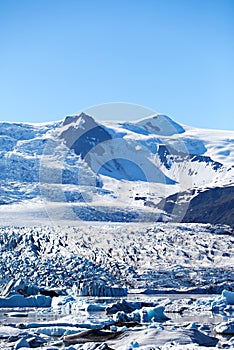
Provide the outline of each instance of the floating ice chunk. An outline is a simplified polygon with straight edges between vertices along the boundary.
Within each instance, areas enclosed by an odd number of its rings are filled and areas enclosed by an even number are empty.
[[[55,297],[52,299],[51,307],[55,308],[63,306],[68,303],[75,302],[75,300],[73,296],[69,295],[65,296],[61,296]]]
[[[119,302],[117,302],[106,308],[107,313],[110,314],[114,314],[118,312],[119,311],[123,311],[126,313],[130,313],[136,310],[140,309],[145,306],[156,306],[155,303],[136,302],[133,302],[127,301],[124,299]]]
[[[226,304],[230,305],[234,305],[234,292],[229,291],[225,290],[223,290],[222,295],[222,297],[226,299]]]
[[[207,301],[207,307],[209,303],[210,303],[212,311],[216,311],[217,312],[221,310],[232,311],[231,306],[232,305],[234,305],[234,292],[226,291],[228,290],[223,290],[221,295],[216,297],[212,300],[211,301]],[[227,309],[227,305],[231,305],[230,306],[229,310]]]
[[[101,320],[92,320],[87,319],[86,322],[77,322],[77,318],[72,316],[67,316],[69,317],[64,317],[60,319],[52,321],[46,322],[40,322],[24,323],[20,324],[21,328],[30,329],[34,329],[53,327],[75,327],[79,328],[96,329],[100,329],[104,327],[105,326],[114,324],[114,322],[112,318],[105,319]]]
[[[157,322],[169,320],[169,319],[164,313],[165,307],[163,306],[157,306],[155,307],[145,307],[138,311],[135,311],[130,314],[126,314],[125,312],[121,311],[117,312],[113,317],[116,322],[124,323],[127,322],[137,322],[144,323]]]
[[[16,343],[14,347],[15,350],[22,348],[30,348],[30,344],[29,343],[25,338],[20,338],[22,339],[19,339]]]
[[[106,307],[102,305],[98,304],[90,304],[86,307],[86,311],[89,312],[98,312],[105,311]]]
[[[25,335],[29,333],[25,332],[21,332],[23,331],[20,329],[14,328],[16,327],[6,326],[0,326],[0,339],[8,338],[12,336],[13,337],[18,337],[20,335],[25,334]]]
[[[122,311],[118,311],[113,317],[114,321],[117,323],[134,322],[132,321],[139,322],[140,322],[140,318],[139,314],[137,314],[138,318],[136,320],[136,314],[134,313],[130,314],[126,314],[126,313]]]
[[[74,327],[69,327],[51,326],[52,327],[48,326],[46,327],[31,328],[30,331],[33,332],[37,332],[37,333],[45,335],[55,337],[59,337],[74,334],[79,333],[77,332],[82,331],[78,328]]]
[[[26,339],[30,346],[30,348],[34,348],[43,346],[43,344],[47,343],[47,340],[46,339],[41,337],[37,335],[35,335],[29,338],[27,337]]]
[[[227,305],[224,310],[226,314],[227,313],[234,313],[234,305]]]
[[[211,304],[211,310],[215,312],[218,312],[225,309],[226,305],[224,300],[222,299],[220,298],[222,297],[217,297],[216,300],[215,298]]]
[[[165,307],[163,306],[157,306],[155,307],[144,307],[144,308],[140,310],[141,320],[143,322],[148,322],[155,321],[153,322],[161,321],[165,321],[170,319],[164,314]],[[146,317],[146,321],[144,321],[144,317]]]
[[[218,333],[223,334],[234,334],[234,321],[229,321],[227,322],[223,322],[219,324],[215,327],[215,331]]]
[[[210,326],[207,324],[201,324],[201,327],[200,325],[199,330],[206,333],[210,333],[211,331]]]
[[[224,310],[226,306],[226,301],[221,295],[214,297],[209,297],[201,298],[197,299],[194,305],[195,310],[204,310],[208,311],[219,312],[220,310]]]
[[[32,296],[28,297],[25,298],[24,296],[20,295],[14,295],[8,298],[0,298],[0,306],[1,308],[10,307],[8,308],[15,307],[50,307],[51,305],[52,298],[47,296],[41,295]]]

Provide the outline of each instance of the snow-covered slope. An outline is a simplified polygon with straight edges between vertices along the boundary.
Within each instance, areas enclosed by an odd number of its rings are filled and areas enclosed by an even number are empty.
[[[4,218],[4,213],[15,212],[24,205],[34,205],[43,202],[50,218],[57,220],[152,221],[173,219],[183,220],[191,199],[210,189],[232,187],[234,182],[234,132],[228,131],[198,129],[181,125],[162,115],[155,115],[133,122],[98,122],[82,112],[79,116],[68,117],[63,121],[45,124],[0,123],[0,177],[1,181],[0,198],[0,219]],[[164,201],[168,202],[173,194],[173,208],[165,213],[166,206],[161,205]],[[18,208],[12,203],[23,203]],[[177,207],[178,201],[185,205]]]

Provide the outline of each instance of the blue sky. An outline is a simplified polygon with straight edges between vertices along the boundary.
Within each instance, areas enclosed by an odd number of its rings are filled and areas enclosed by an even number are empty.
[[[228,0],[108,0],[0,0],[0,97],[0,120],[38,122],[62,119],[67,115],[74,114],[94,105],[111,102],[128,102],[142,105],[161,113],[168,115],[178,122],[199,127],[226,129],[234,129],[234,0]]]

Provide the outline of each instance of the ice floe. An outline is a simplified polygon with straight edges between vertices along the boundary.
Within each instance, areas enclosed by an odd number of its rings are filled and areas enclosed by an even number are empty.
[[[52,299],[49,297],[41,295],[32,296],[28,297],[25,297],[21,295],[14,295],[8,298],[1,298],[0,296],[0,308],[4,308],[23,307],[39,307],[37,308],[44,307],[50,307]]]
[[[222,347],[233,348],[233,317],[234,313],[233,240],[232,236],[216,232],[208,225],[160,224],[156,226],[89,225],[85,227],[0,227],[0,321],[0,349],[23,349],[40,347],[45,350],[56,350],[60,348],[68,350],[123,349],[191,350],[205,347],[214,348]],[[208,313],[207,319],[203,318],[204,313]],[[207,294],[215,291],[219,295]],[[227,254],[223,255],[224,248]]]

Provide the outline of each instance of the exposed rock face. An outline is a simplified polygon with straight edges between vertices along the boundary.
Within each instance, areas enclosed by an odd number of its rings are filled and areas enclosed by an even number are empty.
[[[231,186],[233,186],[234,134],[230,131],[220,131],[214,132],[181,126],[165,115],[152,115],[134,122],[95,121],[92,116],[83,114],[68,117],[63,121],[37,125],[22,123],[0,123],[0,206],[10,205],[8,220],[12,225],[11,217],[21,216],[18,209],[23,210],[25,205],[36,207],[40,200],[48,203],[47,209],[56,202],[56,221],[70,220],[71,212],[75,219],[102,221],[140,222],[145,221],[157,222],[174,220],[181,221],[191,198],[191,203],[184,221],[220,223],[232,225],[233,211],[233,200]],[[37,215],[32,209],[32,215],[26,216],[24,220],[35,219],[39,216],[48,219],[53,209],[46,214],[39,206]],[[172,209],[178,201],[178,211],[182,210],[181,216]],[[12,203],[20,202],[23,207],[15,209]],[[3,221],[6,216],[3,209],[0,218]],[[69,213],[63,208],[68,205],[71,209]],[[163,199],[165,206],[158,202]],[[185,209],[182,203],[187,204]],[[107,206],[102,204],[108,202]]]
[[[234,186],[221,187],[223,188],[218,187],[206,190],[203,192],[201,192],[190,201],[188,209],[183,219],[183,222],[198,222],[202,223],[223,224],[227,224],[234,228]]]
[[[97,145],[108,140],[112,138],[110,134],[90,116],[83,113],[79,115],[74,117],[67,117],[62,125],[66,127],[62,130],[60,137],[64,139],[66,144],[70,148],[68,149],[73,149],[76,154],[84,158],[91,149]]]
[[[176,182],[163,174],[160,169],[151,162],[146,156],[145,152],[140,150],[140,148],[136,154],[136,143],[123,138],[123,134],[118,135],[118,133],[112,131],[112,133],[105,127],[96,122],[91,116],[81,113],[80,115],[73,117],[67,117],[61,129],[60,137],[64,140],[68,148],[72,150],[85,161],[94,172],[120,180],[152,182],[168,183],[172,184]],[[145,173],[144,169],[147,169],[147,173]],[[145,164],[142,169],[143,162]]]
[[[164,115],[159,114],[148,118],[146,118],[141,121],[138,122],[137,125],[146,131],[157,135],[170,136],[175,134],[176,133],[183,133],[186,131],[185,130],[182,126],[177,123],[173,121],[168,117]]]
[[[182,219],[182,222],[191,222],[227,225],[234,227],[234,186],[228,186],[224,187],[217,187],[208,189],[201,191],[191,190],[177,193],[170,196],[160,202],[157,207],[164,210],[169,214],[178,213],[185,211],[185,214]],[[173,216],[173,221],[177,221],[177,216]]]

